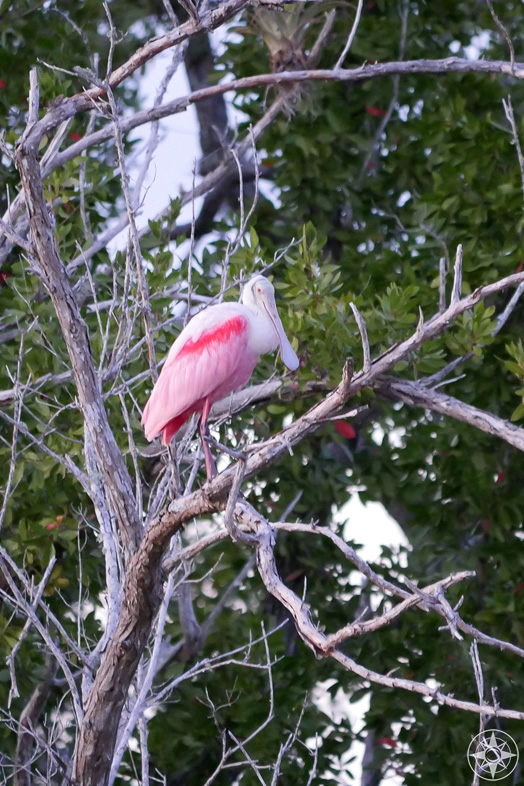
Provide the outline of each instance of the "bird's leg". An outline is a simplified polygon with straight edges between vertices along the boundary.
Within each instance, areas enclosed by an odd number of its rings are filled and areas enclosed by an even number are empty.
[[[211,402],[207,399],[206,399],[199,424],[199,431],[204,452],[206,468],[207,479],[210,480],[216,476],[217,472],[209,444],[208,439],[210,436],[207,421],[211,407]]]

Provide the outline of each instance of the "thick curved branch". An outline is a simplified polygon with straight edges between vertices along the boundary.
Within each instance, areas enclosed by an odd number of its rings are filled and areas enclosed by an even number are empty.
[[[225,509],[237,468],[233,466],[191,495],[174,500],[152,523],[127,570],[121,610],[116,630],[103,658],[88,699],[78,741],[74,777],[79,783],[106,784],[121,713],[130,684],[148,639],[153,621],[161,602],[163,575],[161,560],[172,536],[194,517]],[[324,419],[342,407],[349,393],[350,371],[347,367],[342,383],[314,408],[316,418],[308,420],[300,419],[286,435],[279,435],[256,451],[246,461],[246,476],[257,473],[322,423]]]
[[[353,376],[351,365],[347,364],[340,385],[295,422],[267,441],[254,447],[247,455],[245,469],[245,478],[253,476],[271,464],[340,411],[349,398],[367,387],[373,387],[378,378],[388,373],[394,365],[418,348],[426,341],[440,335],[462,314],[493,294],[518,285],[524,280],[524,272],[511,275],[496,282],[478,288],[462,299],[455,302],[443,313],[426,322],[421,319],[415,332],[407,339],[394,345],[386,352],[374,360],[366,371],[362,370]],[[177,525],[181,512],[190,499],[199,509],[190,516],[211,512],[214,505],[228,494],[233,482],[236,470],[234,466],[229,468],[205,485],[203,489],[186,498],[175,500],[161,513],[146,534],[146,541],[149,537],[156,542],[165,541],[170,537],[170,527]],[[197,501],[198,495],[203,498]]]

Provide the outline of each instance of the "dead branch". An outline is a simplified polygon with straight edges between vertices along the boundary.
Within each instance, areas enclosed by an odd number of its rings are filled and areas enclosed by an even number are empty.
[[[22,593],[16,584],[10,572],[11,562],[4,549],[0,547],[0,567],[11,592],[10,596],[0,589],[0,596],[3,596],[8,603],[18,606],[28,618],[43,640],[48,650],[62,670],[70,689],[73,706],[77,722],[81,722],[83,715],[80,699],[72,671],[63,653],[46,627],[40,621],[32,604],[26,601]],[[63,630],[57,620],[53,618],[53,624],[59,629]],[[72,650],[79,652],[73,644]],[[81,652],[81,661],[85,661]],[[69,639],[66,635],[66,640],[70,643]]]
[[[454,279],[452,289],[450,306],[452,306],[459,301],[462,293],[462,267],[463,261],[462,250],[462,246],[460,243],[457,248],[454,269]]]
[[[519,284],[524,280],[524,273],[517,273],[491,284],[480,287],[452,305],[443,313],[437,315],[426,323],[420,323],[415,332],[408,339],[395,345],[372,362],[368,372],[361,371],[354,375],[350,366],[346,366],[341,384],[325,398],[287,428],[251,451],[246,459],[245,478],[249,478],[273,462],[289,448],[303,440],[305,436],[317,429],[323,421],[338,413],[350,396],[373,384],[398,362],[426,341],[442,333],[460,315],[494,293]],[[181,512],[179,506],[194,497],[194,503],[201,513],[210,512],[217,501],[223,504],[224,497],[231,488],[236,470],[232,466],[205,485],[201,492],[196,492],[188,498],[174,501],[163,511],[152,525],[146,536],[155,540],[169,537],[171,522],[176,526]],[[197,499],[199,495],[203,495],[203,499]]]
[[[356,34],[359,25],[363,4],[363,0],[359,0],[355,14],[355,18],[350,32],[343,50],[335,65],[335,69],[340,69],[350,49]]]
[[[376,131],[366,156],[361,167],[357,183],[361,184],[364,177],[370,174],[369,164],[377,157],[381,141],[394,112],[398,107],[398,98],[400,86],[400,75],[396,74],[392,80],[393,86],[392,95],[387,110]],[[401,21],[401,27],[398,58],[402,61],[405,53],[407,33],[407,26],[410,7],[408,0],[404,0],[401,4],[399,2],[399,10]]]
[[[493,61],[485,60],[473,61],[453,57],[442,60],[429,60],[407,61],[365,65],[355,69],[328,69],[285,72],[248,77],[202,89],[163,105],[139,112],[120,122],[122,134],[139,126],[185,110],[192,104],[232,91],[239,91],[278,84],[313,81],[339,81],[358,82],[395,75],[402,75],[432,73],[436,74],[472,72],[510,74],[520,79],[524,77],[524,64],[512,64],[505,61]],[[97,105],[92,97],[85,104],[85,98],[91,91],[65,100],[51,110],[29,130],[25,141],[37,149],[43,137],[58,126],[63,126],[78,113],[95,109]],[[42,163],[42,175],[44,179],[53,171],[88,149],[110,139],[114,134],[112,126],[106,126],[68,147],[64,152],[48,157],[44,156]],[[21,192],[3,218],[4,224],[22,240],[27,227],[23,216],[25,197]],[[228,161],[221,164],[198,184],[189,198],[195,197],[206,193],[234,170],[232,162]],[[117,226],[107,231],[101,238],[93,243],[89,252],[79,255],[68,267],[69,272],[106,246],[110,239],[127,225],[127,217],[123,216]],[[258,137],[281,110],[284,102],[279,97],[253,130],[254,138]],[[0,263],[6,258],[12,248],[13,242],[4,242],[0,251]],[[245,140],[237,150],[240,159],[249,145]],[[247,5],[247,0],[231,0],[222,7],[244,2]],[[114,87],[113,80],[120,69],[116,69],[109,83],[110,87]],[[8,234],[0,228],[0,239],[3,235],[10,241]],[[150,230],[146,229],[139,236]]]
[[[278,599],[289,612],[294,620],[298,632],[307,645],[319,656],[326,654],[327,648],[327,637],[313,624],[308,605],[283,583],[277,571],[274,553],[274,532],[270,524],[255,510],[246,501],[238,503],[235,513],[242,523],[257,531],[258,536],[257,555],[257,563],[260,575],[268,592]],[[486,704],[482,706],[468,701],[464,701],[443,693],[437,688],[431,688],[427,684],[410,680],[383,675],[366,668],[335,648],[327,652],[327,656],[333,658],[345,668],[366,680],[389,687],[402,689],[429,697],[442,704],[478,714],[524,720],[524,712],[504,709]]]
[[[399,399],[412,406],[420,406],[453,418],[472,426],[486,433],[501,439],[519,450],[524,451],[524,429],[506,420],[447,395],[425,387],[420,380],[416,382],[390,378],[377,379],[373,384],[374,389],[382,395]]]
[[[336,632],[327,636],[326,646],[328,650],[338,647],[343,641],[356,635],[360,635],[380,629],[390,624],[409,608],[420,606],[424,611],[434,610],[439,611],[437,604],[427,605],[427,599],[437,596],[438,592],[467,578],[474,577],[474,573],[470,571],[466,571],[451,575],[424,588],[418,593],[414,594],[381,615],[370,620],[362,621],[358,620],[348,625]]]
[[[371,362],[370,355],[370,349],[365,322],[355,304],[351,301],[350,306],[355,317],[361,338],[363,351],[363,372],[366,373],[369,371]]]
[[[524,713],[485,704],[479,688],[479,704],[462,701],[416,681],[398,679],[368,670],[335,649],[345,638],[386,626],[411,606],[441,614],[451,634],[460,637],[459,630],[485,643],[523,656],[521,648],[492,639],[463,622],[444,596],[445,588],[469,576],[465,573],[448,577],[422,589],[398,587],[379,576],[355,554],[350,559],[382,590],[402,598],[401,602],[376,619],[355,622],[327,637],[313,623],[307,604],[284,585],[275,566],[275,530],[293,526],[294,530],[327,535],[311,525],[270,525],[241,496],[242,479],[253,477],[340,412],[350,396],[369,386],[399,396],[409,394],[411,403],[432,401],[430,408],[458,417],[453,408],[461,411],[463,420],[522,449],[524,431],[488,414],[414,383],[416,392],[406,393],[403,382],[383,376],[401,359],[428,340],[441,334],[456,318],[484,298],[513,286],[524,287],[524,274],[515,274],[461,297],[461,245],[458,249],[450,307],[441,295],[439,314],[425,323],[422,314],[415,333],[372,362],[364,321],[354,307],[363,343],[364,365],[356,376],[350,363],[346,364],[341,384],[307,413],[266,442],[253,446],[248,453],[200,490],[189,493],[171,502],[154,517],[143,536],[141,510],[135,495],[140,495],[138,454],[133,443],[131,421],[125,417],[137,479],[136,490],[108,423],[99,376],[94,368],[86,325],[56,246],[51,219],[44,199],[43,178],[57,167],[113,135],[119,156],[127,210],[123,225],[131,226],[131,238],[139,279],[143,272],[135,216],[142,184],[133,195],[127,186],[122,135],[132,128],[184,110],[190,105],[235,91],[276,84],[315,81],[352,81],[420,73],[477,72],[507,74],[524,79],[524,64],[489,61],[466,61],[455,58],[369,65],[347,71],[339,68],[356,32],[362,6],[359,0],[355,24],[335,70],[311,70],[262,75],[198,90],[161,107],[157,100],[151,109],[124,120],[118,119],[113,89],[157,53],[184,40],[200,30],[212,29],[248,5],[249,0],[228,0],[219,7],[199,15],[195,5],[189,21],[141,48],[128,62],[112,73],[109,62],[107,82],[57,104],[38,121],[38,86],[35,70],[32,74],[28,125],[14,156],[22,179],[23,195],[0,228],[11,244],[18,243],[27,253],[38,258],[43,280],[52,298],[66,343],[86,425],[85,455],[88,480],[82,472],[81,481],[93,501],[102,536],[109,593],[107,630],[89,659],[75,650],[83,667],[85,708],[81,706],[75,679],[63,655],[49,635],[43,639],[63,669],[70,688],[80,729],[75,752],[73,781],[100,786],[114,777],[131,734],[138,724],[143,754],[142,780],[148,781],[146,708],[160,696],[150,695],[153,679],[158,672],[164,624],[174,580],[164,589],[165,572],[227,536],[256,549],[260,574],[268,591],[288,609],[302,638],[318,656],[330,656],[363,679],[427,696],[447,705],[483,715],[524,719]],[[229,158],[184,198],[193,199],[236,168],[242,196],[245,153],[283,106],[278,99],[248,138],[230,151]],[[62,132],[77,113],[98,109],[102,97],[109,99],[112,123],[59,154]],[[193,517],[225,510],[226,532],[217,532],[164,559],[171,538]],[[257,392],[243,391],[222,404],[222,416],[275,393],[282,383],[274,379]],[[189,639],[192,624],[196,645],[213,622],[212,616],[200,627],[187,597],[187,583],[181,593],[183,627]],[[131,351],[127,333],[135,313],[125,310],[126,327],[107,374],[118,374]],[[257,778],[263,782],[260,765],[249,756],[245,741],[230,735],[235,746],[225,743],[223,766],[232,752],[241,752]],[[273,718],[274,704],[269,648],[264,630],[267,664],[258,667],[267,669],[270,686],[270,709],[259,731]],[[14,580],[9,588],[42,636],[35,608],[18,597]],[[283,757],[297,737],[298,726],[281,747],[273,772],[275,784]],[[21,216],[25,200],[29,216],[31,243],[24,239],[16,218]],[[112,521],[116,515],[128,558],[125,574]],[[37,157],[40,141],[58,127],[59,131],[40,164]],[[20,786],[27,786],[29,755],[20,752]],[[159,510],[170,483],[169,474],[151,510]],[[156,620],[154,642],[149,661],[143,656]],[[137,686],[137,701],[124,709],[133,681]],[[253,564],[250,559],[230,587],[235,588]],[[142,305],[148,310],[149,302],[141,279]],[[242,212],[237,244],[248,220]],[[147,342],[151,348],[151,326],[146,323]],[[217,605],[217,614],[226,602],[227,591]],[[87,256],[80,254],[72,264],[83,262]],[[86,253],[99,247],[100,237]],[[188,670],[183,679],[200,672]],[[332,23],[332,15],[326,20],[325,31]],[[110,61],[116,41],[111,39]],[[49,374],[46,383],[58,381]]]
[[[31,618],[28,617],[17,640],[6,661],[9,668],[11,679],[11,686],[8,698],[8,707],[11,707],[12,700],[19,697],[19,693],[17,684],[15,662],[19,651],[32,625]],[[56,557],[53,557],[49,562],[45,570],[41,581],[32,600],[32,609],[34,613],[41,601],[42,596],[47,585],[53,569],[56,563]],[[55,658],[52,658],[53,663]]]
[[[524,199],[524,158],[514,114],[512,103],[510,94],[505,101],[503,98],[503,106],[507,120],[510,124],[514,146],[515,146],[517,154],[520,172],[522,189]],[[490,3],[490,10],[494,13],[492,9]]]
[[[46,285],[51,296],[68,350],[78,391],[81,411],[88,427],[100,468],[104,475],[116,517],[119,521],[122,540],[130,553],[137,547],[140,534],[136,508],[133,502],[133,492],[130,477],[109,425],[101,394],[100,383],[96,375],[92,358],[87,327],[80,312],[62,262],[58,254],[51,221],[45,201],[42,178],[38,161],[38,145],[34,148],[33,125],[20,141],[15,154],[15,162],[19,170],[28,208],[33,240]]]
[[[348,70],[341,69],[333,70],[326,69],[273,73],[248,77],[202,89],[183,97],[178,98],[161,106],[138,112],[121,123],[122,134],[139,126],[185,110],[194,103],[232,91],[241,91],[281,84],[296,83],[311,81],[335,81],[358,82],[395,75],[465,73],[479,73],[508,74],[520,79],[524,78],[524,64],[514,64],[514,69],[508,61],[470,60],[452,57],[441,60],[421,60],[371,64]],[[58,126],[81,112],[93,110],[97,105],[92,99],[85,101],[90,91],[64,100],[45,115],[38,123],[34,124],[26,141],[37,147],[43,137]],[[107,126],[75,143],[48,160],[42,171],[43,178],[90,147],[96,146],[113,137],[113,128]],[[221,164],[195,188],[194,196],[199,196],[218,183],[230,168],[232,164]],[[20,194],[2,219],[21,235],[23,229],[15,224],[23,212],[24,198]],[[263,122],[263,130],[282,109],[282,100],[278,98]],[[231,0],[226,5],[243,2],[247,4],[248,0]],[[126,220],[122,219],[121,229],[126,226]],[[0,261],[7,256],[4,248]],[[112,79],[109,86],[114,87]]]
[[[486,0],[489,9],[493,19],[503,36],[508,46],[510,54],[510,61],[513,68],[515,61],[515,56],[514,47],[510,37],[505,27],[498,16],[495,11],[491,0]]]
[[[175,99],[160,106],[140,111],[122,121],[122,132],[125,133],[137,127],[187,110],[189,106],[210,98],[230,92],[248,91],[258,87],[269,87],[282,84],[311,82],[360,82],[395,75],[465,73],[511,74],[511,64],[506,61],[480,60],[476,61],[452,57],[439,60],[397,61],[364,65],[353,69],[316,69],[262,74],[229,81],[201,89]],[[49,162],[44,170],[44,177],[74,158],[87,149],[110,139],[113,133],[111,127],[104,127],[69,146],[66,150],[58,154]],[[46,126],[56,127],[60,121],[54,115],[61,113],[53,109],[54,114],[47,121],[44,128],[40,128],[41,120],[35,130],[41,136],[48,132]],[[524,63],[516,63],[514,76],[519,79],[524,79]],[[90,105],[82,109],[70,110],[74,114],[94,108]],[[74,99],[66,99],[65,103]],[[8,218],[3,217],[7,224]]]
[[[31,786],[32,781],[31,766],[31,760],[36,738],[36,727],[52,688],[57,665],[53,655],[47,654],[43,675],[41,680],[34,690],[20,717],[20,724],[18,733],[13,781],[14,786]]]

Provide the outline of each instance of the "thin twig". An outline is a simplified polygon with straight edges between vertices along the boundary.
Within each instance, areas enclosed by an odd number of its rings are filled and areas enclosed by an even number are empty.
[[[343,50],[335,65],[335,70],[340,69],[349,51],[352,44],[357,31],[360,20],[363,4],[363,0],[358,0],[358,4],[355,15],[355,18],[350,32]]]
[[[365,322],[360,313],[356,305],[351,301],[350,305],[356,320],[361,337],[363,352],[363,373],[368,373],[371,365],[370,347]]]
[[[514,72],[515,60],[515,56],[514,47],[510,37],[507,30],[500,20],[493,7],[491,0],[486,0],[489,9],[493,19],[505,39],[509,49],[510,55],[510,61],[511,65],[512,73]]]
[[[450,308],[457,304],[460,300],[462,292],[462,261],[463,257],[462,252],[462,246],[460,243],[457,247],[454,269],[454,277],[451,295]]]
[[[476,641],[473,641],[469,650],[476,682],[480,705],[484,704],[484,681],[482,669],[479,656],[478,647]],[[478,767],[475,766],[472,786],[479,786],[480,782]],[[481,714],[479,717],[479,730],[478,734],[483,734],[485,727],[485,717]]]
[[[141,300],[141,309],[143,317],[150,368],[153,381],[156,381],[158,375],[154,345],[152,335],[152,315],[144,269],[144,264],[140,247],[138,232],[135,220],[135,213],[136,207],[131,196],[123,142],[123,136],[115,98],[112,91],[108,85],[107,94],[111,110],[122,185],[125,200],[130,232],[130,240],[133,250],[137,274],[138,287]]]
[[[393,115],[393,113],[398,107],[398,100],[400,85],[400,76],[397,74],[392,77],[393,87],[392,95],[387,109],[375,133],[364,160],[360,169],[357,183],[360,186],[364,177],[370,173],[370,164],[378,152],[379,148],[387,127]],[[400,62],[404,59],[407,35],[407,27],[410,5],[409,0],[403,0],[400,13],[401,21],[401,27],[398,58]]]
[[[24,392],[22,391],[21,380],[21,375],[24,356],[24,343],[25,333],[22,333],[20,341],[17,366],[14,389],[15,406],[11,444],[11,455],[8,476],[4,491],[3,499],[0,511],[0,534],[2,529],[11,495],[16,468],[17,456],[17,446]]]
[[[163,0],[164,6],[172,24],[173,24],[173,28],[177,27],[179,23],[177,16],[174,11],[172,6],[170,0]]]
[[[506,100],[502,99],[502,101],[506,117],[511,127],[513,140],[517,153],[521,179],[521,184],[523,199],[524,201],[524,157],[521,145],[512,105],[511,97],[509,94]]]
[[[0,566],[11,591],[11,596],[7,596],[4,590],[0,589],[0,596],[4,596],[9,602],[15,602],[31,622],[41,637],[49,651],[54,657],[62,670],[70,689],[76,721],[80,726],[83,716],[83,710],[73,674],[62,652],[45,625],[42,624],[31,604],[27,602],[13,580],[8,565],[8,557],[4,549],[0,548]],[[73,643],[73,650],[77,649]]]
[[[324,24],[311,50],[307,60],[307,64],[308,68],[314,68],[319,60],[334,23],[336,16],[336,10],[334,8],[326,14]]]
[[[446,309],[446,258],[442,256],[439,260],[439,313],[442,314]]]
[[[256,535],[252,535],[241,531],[236,525],[233,518],[234,512],[239,496],[245,470],[245,460],[240,459],[237,464],[237,468],[229,496],[224,518],[224,522],[226,529],[233,540],[242,544],[252,546],[257,542]]]
[[[31,627],[32,621],[28,617],[18,637],[16,642],[5,662],[8,666],[11,678],[11,685],[8,698],[8,708],[10,708],[12,700],[20,696],[17,685],[15,669],[15,662],[17,654]],[[45,569],[43,577],[38,586],[33,598],[32,604],[33,612],[35,612],[40,603],[40,601],[49,581],[52,572],[56,563],[56,556],[53,555]]]
[[[492,336],[497,335],[506,323],[518,302],[524,291],[524,281],[517,288],[510,299],[503,312],[498,317],[496,327],[492,332]]]

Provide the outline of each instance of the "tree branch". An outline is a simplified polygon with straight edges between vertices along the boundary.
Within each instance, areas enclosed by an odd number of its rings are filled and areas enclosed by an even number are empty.
[[[475,61],[453,57],[438,60],[422,59],[418,60],[368,64],[352,69],[315,69],[262,74],[242,78],[200,89],[159,106],[140,111],[122,121],[122,132],[125,133],[139,126],[185,111],[193,104],[230,92],[250,91],[254,88],[312,81],[331,82],[363,82],[368,80],[387,77],[397,74],[404,76],[416,74],[482,73],[511,75],[511,64],[506,61],[480,60]],[[68,162],[90,147],[96,146],[112,137],[113,130],[107,126],[76,142],[50,160],[44,171],[45,177],[57,168]],[[524,63],[516,63],[514,78],[524,79]],[[53,123],[57,125],[62,120],[55,118]],[[60,116],[58,110],[51,110]],[[41,137],[48,131],[41,131]],[[95,108],[90,106],[85,109]]]
[[[369,64],[353,69],[315,69],[264,74],[244,78],[201,89],[160,106],[138,112],[121,122],[121,131],[125,133],[141,125],[184,111],[195,103],[234,91],[247,91],[257,87],[313,81],[328,81],[359,82],[396,75],[467,73],[483,73],[511,75],[518,79],[524,79],[524,63],[512,64],[506,61],[472,60],[450,57],[442,60],[419,60]],[[37,148],[42,138],[59,125],[82,112],[94,110],[98,104],[93,98],[85,100],[91,91],[63,100],[31,128],[27,141]],[[89,148],[100,144],[114,136],[112,127],[106,126],[100,130],[86,136],[63,151],[47,159],[41,170],[44,178],[52,172]],[[192,196],[202,195],[215,186],[232,167],[231,162],[219,166],[195,188]],[[4,222],[21,234],[23,229],[16,224],[23,210],[24,199],[20,194],[3,217]],[[257,124],[262,132],[281,109],[284,101],[277,99],[264,119]],[[6,258],[11,246],[5,246],[0,255],[0,262]],[[247,5],[247,0],[232,0],[226,5],[243,2]],[[4,233],[0,226],[0,239]],[[77,264],[82,262],[80,254]]]
[[[17,741],[13,782],[14,786],[31,786],[32,781],[31,768],[31,760],[35,742],[36,727],[53,685],[57,664],[52,654],[47,653],[44,670],[41,680],[34,690],[20,717],[20,724]]]
[[[242,501],[237,504],[236,515],[243,524],[257,531],[257,563],[262,580],[268,592],[279,600],[290,613],[294,620],[298,632],[307,645],[318,655],[331,657],[348,670],[367,680],[387,687],[398,688],[423,695],[448,706],[467,711],[492,717],[503,717],[524,720],[524,712],[504,709],[486,704],[481,705],[457,699],[453,696],[443,693],[437,688],[431,688],[425,683],[380,674],[360,665],[348,656],[336,649],[329,650],[326,636],[313,624],[308,605],[283,583],[278,574],[274,554],[274,532],[269,523],[246,502]]]
[[[490,435],[498,437],[519,450],[524,452],[524,429],[517,426],[512,423],[445,394],[436,391],[423,386],[422,381],[416,382],[390,378],[377,379],[373,384],[373,388],[383,396],[399,399],[409,405],[422,407],[456,419],[474,427]]]
[[[28,208],[33,241],[46,285],[52,299],[68,351],[79,395],[80,407],[92,439],[100,470],[104,475],[105,481],[120,528],[122,540],[129,553],[137,547],[140,536],[140,527],[134,500],[131,480],[122,456],[109,425],[101,394],[100,383],[95,372],[87,327],[82,317],[56,246],[52,225],[45,201],[42,179],[37,157],[39,148],[34,146],[30,130],[28,135],[20,141],[15,153],[15,162],[20,174]]]

